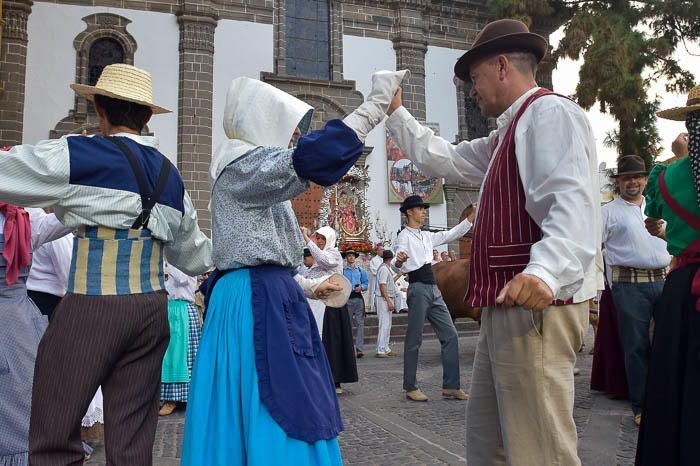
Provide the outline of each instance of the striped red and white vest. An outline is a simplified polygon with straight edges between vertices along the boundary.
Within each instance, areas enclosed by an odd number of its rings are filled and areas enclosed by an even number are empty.
[[[526,109],[537,99],[546,95],[558,95],[546,89],[539,89],[524,102],[508,127],[501,145],[497,149],[485,179],[480,201],[478,218],[473,231],[469,279],[466,302],[473,307],[496,307],[496,297],[506,284],[518,274],[522,272],[529,263],[531,246],[542,238],[542,231],[525,210],[526,201],[523,185],[520,178],[515,148],[515,136],[518,123]],[[553,304],[569,304],[557,301]]]

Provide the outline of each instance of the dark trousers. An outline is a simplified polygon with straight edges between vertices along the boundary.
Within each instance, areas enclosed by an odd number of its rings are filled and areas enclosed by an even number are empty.
[[[43,315],[47,316],[50,322],[51,320],[53,311],[61,301],[62,297],[47,293],[38,291],[28,290],[27,294],[37,307]]]
[[[614,282],[612,288],[612,294],[618,317],[618,327],[621,345],[623,349],[628,388],[629,399],[634,413],[638,415],[641,411],[647,381],[648,365],[650,354],[650,337],[649,332],[653,311],[662,294],[664,282],[648,283],[620,283]]]
[[[355,345],[356,351],[361,352],[363,351],[364,339],[364,329],[365,307],[365,303],[361,293],[352,292],[347,303],[348,310],[354,323],[356,329],[355,338]]]
[[[152,450],[157,422],[162,361],[169,341],[169,329],[166,293],[159,292],[124,296],[91,296],[67,294],[55,310],[52,321],[39,346],[34,378],[29,438],[29,459],[32,466],[50,466],[83,464],[83,454],[80,433],[81,421],[98,387],[102,386],[105,416],[105,443],[107,464],[148,466],[152,464]]]
[[[420,282],[413,282],[409,284],[407,293],[408,311],[408,323],[404,347],[404,388],[407,392],[417,389],[417,371],[419,350],[422,343],[423,328],[427,318],[437,335],[441,345],[441,354],[443,370],[443,389],[460,389],[458,343],[458,334],[445,303],[436,285],[425,284]]]

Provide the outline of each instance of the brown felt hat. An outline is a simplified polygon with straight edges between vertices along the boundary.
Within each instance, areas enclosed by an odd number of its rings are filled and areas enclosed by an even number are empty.
[[[615,178],[620,177],[628,175],[648,175],[648,170],[646,169],[646,165],[644,161],[640,156],[634,155],[628,155],[621,158],[618,165],[617,173],[612,177]]]
[[[545,38],[529,31],[528,27],[523,22],[512,19],[501,19],[487,24],[477,35],[470,49],[460,57],[454,68],[455,75],[463,81],[469,81],[470,66],[477,60],[489,56],[502,53],[517,52],[523,51],[533,53],[538,63],[542,60],[549,48]]]

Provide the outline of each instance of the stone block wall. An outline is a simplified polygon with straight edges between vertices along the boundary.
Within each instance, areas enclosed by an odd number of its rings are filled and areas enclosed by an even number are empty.
[[[28,39],[27,34],[27,23],[33,2],[28,0],[3,1],[2,19],[4,23],[0,51],[0,85],[2,92],[0,99],[0,146],[16,145],[22,143],[24,109],[24,101],[26,66],[26,56]]]

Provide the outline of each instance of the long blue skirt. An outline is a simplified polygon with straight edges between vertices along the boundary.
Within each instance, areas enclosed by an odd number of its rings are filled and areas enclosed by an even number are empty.
[[[226,273],[217,283],[209,303],[202,338],[193,371],[186,415],[182,461],[182,466],[275,465],[341,465],[342,461],[337,438],[309,443],[288,437],[284,430],[276,423],[260,400],[253,339],[253,314],[250,275],[247,268]]]

